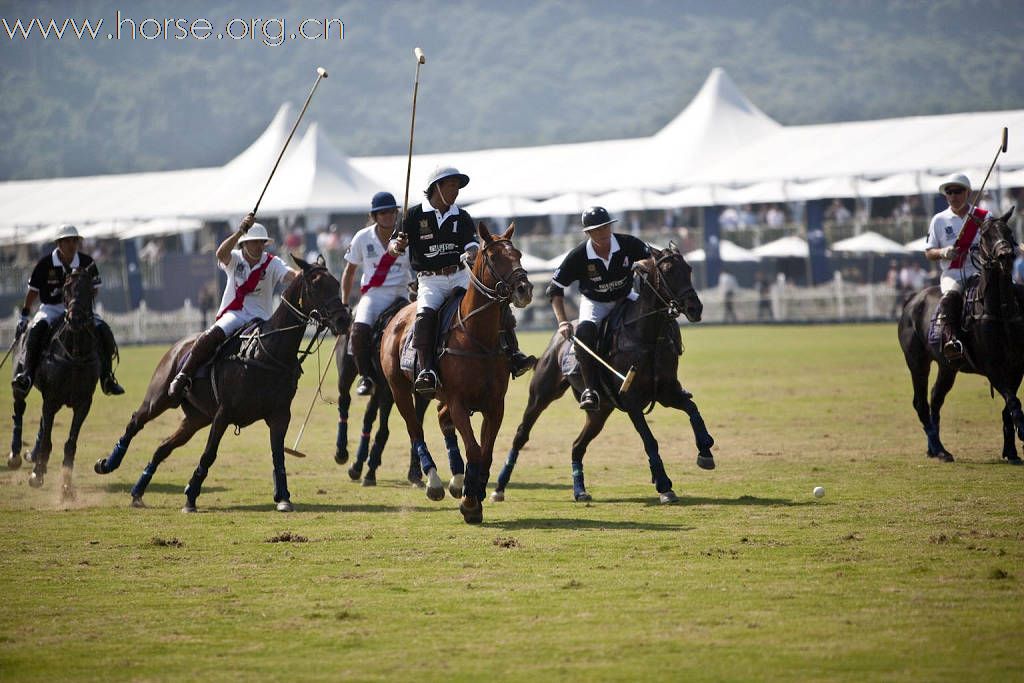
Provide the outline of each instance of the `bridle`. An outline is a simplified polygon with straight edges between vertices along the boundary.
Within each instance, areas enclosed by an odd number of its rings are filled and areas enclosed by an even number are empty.
[[[659,266],[666,261],[683,260],[680,253],[672,249],[665,249],[660,256],[654,259],[653,270],[657,275],[655,279],[646,268],[641,267],[641,262],[634,265],[634,272],[641,285],[649,289],[660,305],[652,310],[626,322],[626,324],[631,324],[643,318],[653,315],[662,314],[671,319],[677,319],[682,312],[683,308],[682,300],[696,291],[691,283],[676,295],[668,286]]]
[[[458,324],[461,325],[472,316],[492,305],[505,303],[511,300],[515,287],[528,281],[528,272],[520,266],[513,268],[504,278],[499,275],[493,264],[493,259],[488,252],[498,244],[506,243],[511,246],[511,240],[498,238],[491,241],[480,249],[479,259],[482,259],[482,266],[494,280],[496,284],[492,287],[487,286],[473,271],[473,267],[469,269],[469,276],[472,286],[486,298],[487,302],[460,319]]]
[[[1017,255],[1018,245],[1012,236],[1004,236],[1011,231],[1001,219],[991,218],[984,222],[979,230],[984,235],[987,231],[998,230],[999,237],[989,244],[987,240],[983,239],[979,241],[978,249],[970,253],[972,262],[979,270],[990,269],[994,266],[1002,267],[1007,255]]]
[[[62,360],[73,365],[87,365],[98,361],[91,347],[85,352],[72,353],[65,342],[65,338],[68,333],[79,335],[84,334],[96,341],[96,336],[93,323],[95,314],[91,305],[87,306],[79,302],[76,290],[72,296],[71,291],[72,280],[68,279],[64,286],[64,292],[65,314],[51,336],[52,341],[59,346],[63,356]],[[74,289],[84,288],[79,282],[86,282],[85,287],[92,288],[92,282],[87,279],[87,270],[82,270],[74,275]],[[76,312],[74,325],[72,323],[72,310]],[[80,318],[78,314],[80,309],[85,309]]]

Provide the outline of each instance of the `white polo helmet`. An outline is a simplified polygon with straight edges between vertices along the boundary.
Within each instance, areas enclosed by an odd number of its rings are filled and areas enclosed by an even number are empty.
[[[254,223],[249,229],[245,235],[239,239],[238,244],[249,241],[265,241],[269,243],[273,241],[269,237],[267,229],[262,224]]]
[[[432,171],[428,177],[428,179],[425,192],[429,192],[431,187],[439,181],[449,177],[457,177],[459,180],[459,185],[460,189],[466,187],[470,180],[469,176],[459,172],[457,168],[451,167],[439,166]]]
[[[947,188],[951,186],[962,186],[969,192],[972,188],[969,178],[964,173],[954,173],[947,176],[943,182],[939,185],[939,192],[944,194]]]
[[[81,239],[81,236],[74,225],[68,224],[62,224],[60,227],[53,241],[59,241],[66,238],[77,238]]]

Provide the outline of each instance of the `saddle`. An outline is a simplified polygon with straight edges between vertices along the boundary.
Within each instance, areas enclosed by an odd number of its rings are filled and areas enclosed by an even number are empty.
[[[394,301],[386,308],[382,312],[375,321],[371,331],[371,341],[373,349],[379,349],[381,345],[385,329],[388,324],[400,310],[410,303],[405,297],[396,297]]]
[[[984,313],[984,304],[980,290],[980,278],[975,275],[968,280],[963,295],[963,302],[958,333],[965,332],[981,319]],[[931,313],[927,337],[927,342],[934,352],[940,356],[942,347],[941,328],[938,321],[942,306],[938,302]]]
[[[464,288],[456,287],[445,301],[438,312],[437,334],[434,346],[435,361],[440,358],[446,348],[449,333],[462,301],[466,293]],[[400,368],[414,377],[418,374],[419,369],[415,350],[412,346],[412,332],[411,327],[403,339],[400,360]],[[439,364],[435,362],[440,380]]]
[[[194,378],[210,377],[214,364],[221,359],[236,360],[243,363],[250,362],[258,347],[258,335],[266,321],[257,318],[247,323],[228,337],[217,349],[209,361],[197,369]],[[181,371],[189,354],[184,354],[180,359],[175,369],[175,373]]]

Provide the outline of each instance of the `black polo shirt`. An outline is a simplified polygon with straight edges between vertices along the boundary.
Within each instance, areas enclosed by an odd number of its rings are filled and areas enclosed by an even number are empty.
[[[470,215],[465,211],[454,205],[438,224],[437,213],[427,201],[420,205],[410,208],[402,224],[402,230],[407,234],[411,268],[415,271],[435,271],[450,266],[459,264],[461,256],[468,244],[477,242],[475,225]]]
[[[549,296],[564,295],[564,290],[574,282],[578,282],[580,294],[594,302],[610,302],[620,300],[628,294],[632,286],[632,264],[650,256],[650,250],[646,243],[632,236],[613,233],[608,265],[596,254],[589,239],[570,251],[553,275],[548,291]]]
[[[30,275],[28,288],[39,292],[39,299],[42,304],[64,304],[63,287],[66,278],[76,268],[85,269],[95,262],[89,255],[78,252],[68,267],[64,266],[60,260],[58,250],[54,249],[52,253],[40,259]],[[92,284],[98,288],[102,283],[96,268]]]

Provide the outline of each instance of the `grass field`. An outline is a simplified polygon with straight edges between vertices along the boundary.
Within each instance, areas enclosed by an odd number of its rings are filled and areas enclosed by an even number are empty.
[[[302,442],[311,458],[288,461],[295,514],[274,513],[267,431],[261,424],[225,438],[195,515],[181,515],[182,489],[198,459],[203,437],[174,453],[156,475],[144,510],[130,509],[128,492],[156,444],[178,419],[168,414],[139,435],[120,470],[100,478],[91,464],[109,451],[139,399],[162,348],[126,348],[119,375],[129,394],[117,399],[98,396],[79,447],[76,503],[59,503],[59,454],[69,417],[59,416],[50,473],[41,491],[27,486],[28,469],[0,473],[0,567],[8,581],[0,607],[0,680],[445,680],[492,679],[699,680],[1020,680],[1024,675],[1019,633],[1024,625],[1024,470],[1000,463],[1000,407],[981,378],[962,376],[944,410],[945,442],[959,462],[945,465],[927,459],[893,325],[832,327],[698,327],[684,330],[683,383],[692,391],[717,442],[715,472],[700,471],[686,416],[659,408],[649,417],[682,504],[658,506],[640,440],[623,414],[614,415],[585,460],[592,504],[572,503],[568,450],[583,418],[569,397],[550,407],[522,454],[506,503],[486,503],[484,525],[466,526],[451,497],[434,504],[403,482],[409,444],[397,412],[377,488],[360,488],[332,459],[336,413],[331,405],[318,405]],[[527,380],[513,382],[492,475],[494,481],[526,401]],[[312,360],[298,395],[290,440],[313,394],[316,360]],[[547,336],[526,334],[523,345],[539,354]],[[443,461],[443,446],[433,425],[427,441]],[[2,414],[10,415],[10,389],[0,389]],[[286,532],[306,542],[268,542]],[[820,501],[810,494],[816,484],[828,490]],[[38,395],[28,411],[37,420]]]

